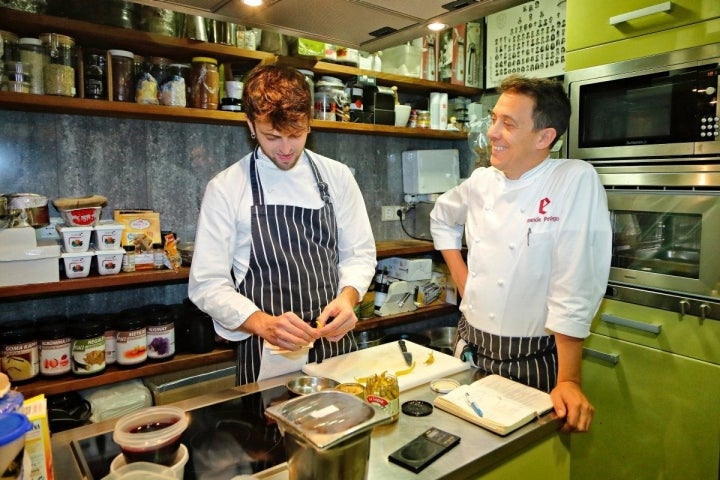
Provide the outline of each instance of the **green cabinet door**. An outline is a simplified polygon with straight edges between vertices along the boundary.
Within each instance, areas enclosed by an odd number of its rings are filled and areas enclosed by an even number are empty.
[[[573,435],[571,439],[571,479],[576,480],[638,480],[649,479],[706,480],[719,478],[720,448],[720,366],[596,334],[592,334],[586,341],[583,362],[583,388],[597,410],[590,433]]]

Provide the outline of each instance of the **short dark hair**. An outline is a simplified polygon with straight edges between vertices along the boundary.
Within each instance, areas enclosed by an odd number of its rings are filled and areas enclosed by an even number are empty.
[[[279,130],[308,129],[312,109],[310,88],[303,74],[292,68],[275,65],[260,65],[251,71],[243,88],[243,109],[250,123],[257,119],[266,120]]]
[[[534,129],[539,130],[545,128],[552,128],[556,130],[556,138],[552,145],[567,131],[571,112],[570,102],[562,84],[556,80],[541,78],[530,78],[517,75],[511,75],[502,81],[497,90],[501,93],[518,93],[532,98],[535,104],[533,115]]]

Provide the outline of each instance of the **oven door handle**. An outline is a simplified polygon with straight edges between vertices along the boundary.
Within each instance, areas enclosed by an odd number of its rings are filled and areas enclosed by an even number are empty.
[[[651,324],[607,314],[601,314],[601,320],[607,323],[626,327],[658,335],[661,331],[661,325],[655,324]]]

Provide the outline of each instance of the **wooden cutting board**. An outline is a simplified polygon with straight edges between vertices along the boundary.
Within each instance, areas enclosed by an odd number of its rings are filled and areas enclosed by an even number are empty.
[[[321,363],[310,363],[303,366],[302,370],[305,374],[314,376],[327,377],[342,383],[349,382],[355,382],[357,378],[363,377],[384,372],[393,373],[408,368],[403,357],[397,341],[326,359]],[[400,392],[470,368],[469,365],[459,359],[406,340],[406,346],[409,352],[413,354],[415,366],[411,372],[398,376]],[[430,364],[425,364],[431,351],[434,357],[434,362]]]

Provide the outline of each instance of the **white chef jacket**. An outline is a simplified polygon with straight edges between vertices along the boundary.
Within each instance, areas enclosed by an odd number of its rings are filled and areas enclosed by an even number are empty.
[[[460,309],[472,327],[495,335],[523,337],[540,336],[555,332],[579,338],[587,338],[592,319],[605,292],[610,266],[612,232],[605,191],[593,167],[582,160],[548,159],[516,180],[511,180],[494,167],[476,169],[466,181],[439,197],[431,213],[431,231],[436,250],[461,249],[464,228],[468,253],[467,261],[469,272]]]
[[[230,273],[231,266],[238,282],[244,278],[249,264],[251,244],[250,222],[253,199],[249,176],[249,164],[252,153],[248,155],[218,174],[208,183],[202,203],[198,223],[188,289],[189,299],[213,318],[216,333],[229,340],[237,341],[247,338],[248,334],[237,330],[251,314],[259,310],[253,301],[237,292]],[[361,192],[349,168],[344,164],[306,150],[315,162],[322,177],[328,186],[338,225],[339,278],[338,293],[346,286],[354,287],[362,298],[375,272],[376,262],[375,241]],[[295,167],[288,171],[278,169],[259,148],[259,154],[256,163],[265,197],[265,204],[289,204],[305,208],[321,209],[323,202],[307,157],[303,154]]]

